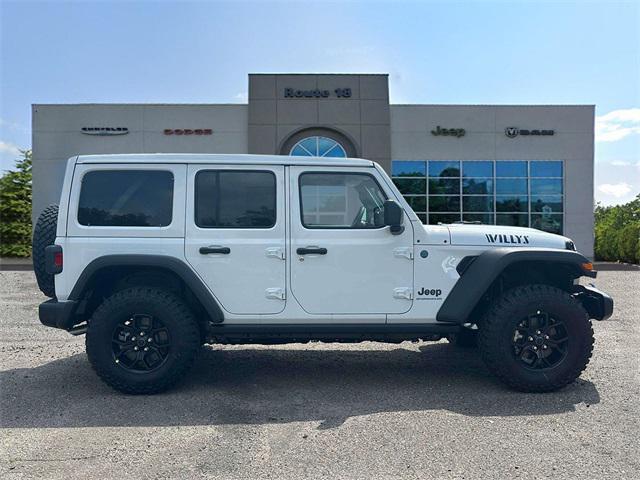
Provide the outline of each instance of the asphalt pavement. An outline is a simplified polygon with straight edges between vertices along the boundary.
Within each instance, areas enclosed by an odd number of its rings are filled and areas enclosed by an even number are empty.
[[[613,295],[617,305],[612,320],[595,323],[596,343],[592,362],[579,380],[557,393],[526,394],[510,391],[488,372],[475,351],[457,349],[446,342],[340,345],[317,343],[280,346],[207,346],[190,375],[172,391],[154,396],[126,396],[110,389],[92,372],[84,352],[84,339],[41,326],[37,318],[37,305],[43,300],[31,271],[0,271],[0,476],[4,479],[220,478],[227,479],[376,478],[429,479],[582,478],[640,478],[640,299],[640,271],[602,271],[595,285]]]

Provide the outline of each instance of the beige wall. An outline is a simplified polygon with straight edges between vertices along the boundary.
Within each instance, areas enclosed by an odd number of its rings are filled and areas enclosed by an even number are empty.
[[[66,161],[70,157],[81,154],[136,153],[247,153],[247,105],[173,105],[151,104],[142,105],[130,104],[83,104],[79,105],[32,105],[33,165],[34,184],[33,193],[33,213],[34,219],[44,207],[52,203],[58,203]],[[127,127],[130,131],[127,135],[109,136],[85,135],[81,131],[81,127]],[[168,136],[163,134],[164,128],[209,128],[213,130],[213,135]]]
[[[588,256],[593,257],[594,153],[594,106],[476,106],[454,105],[391,105],[391,155],[393,160],[529,160],[563,160],[565,168],[564,205],[564,234],[575,241],[579,250]],[[507,127],[550,129],[556,131],[553,136],[520,136],[510,139],[504,134]],[[463,137],[435,136],[429,133],[439,125],[444,128],[463,128],[467,131]]]

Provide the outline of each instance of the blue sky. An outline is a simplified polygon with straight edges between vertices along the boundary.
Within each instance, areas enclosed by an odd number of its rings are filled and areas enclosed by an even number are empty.
[[[631,2],[452,2],[241,2],[125,1],[45,2],[0,0],[1,59],[0,64],[0,168],[10,168],[17,149],[30,147],[30,104],[35,103],[129,102],[200,103],[245,103],[248,72],[353,72],[390,73],[391,103],[596,104],[596,199],[609,205],[630,200],[640,191],[640,2]]]

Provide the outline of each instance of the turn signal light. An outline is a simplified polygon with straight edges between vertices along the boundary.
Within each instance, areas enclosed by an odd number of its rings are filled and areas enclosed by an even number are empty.
[[[588,271],[593,271],[594,269],[594,267],[592,263],[590,262],[586,263],[582,263],[582,266],[583,270]]]

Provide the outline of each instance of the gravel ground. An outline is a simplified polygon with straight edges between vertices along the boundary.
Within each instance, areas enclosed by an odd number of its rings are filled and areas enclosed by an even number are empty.
[[[595,323],[596,345],[591,365],[578,381],[559,392],[548,394],[525,394],[509,391],[490,375],[474,352],[457,350],[445,342],[390,345],[369,342],[357,345],[293,345],[278,347],[207,347],[191,374],[179,387],[163,395],[140,397],[120,395],[102,384],[90,369],[84,351],[84,339],[39,325],[36,306],[43,300],[31,272],[0,272],[0,319],[1,477],[62,479],[161,478],[438,478],[638,478],[640,474],[640,406],[639,305],[640,272],[601,272],[596,285],[614,296],[617,308],[611,321]]]

